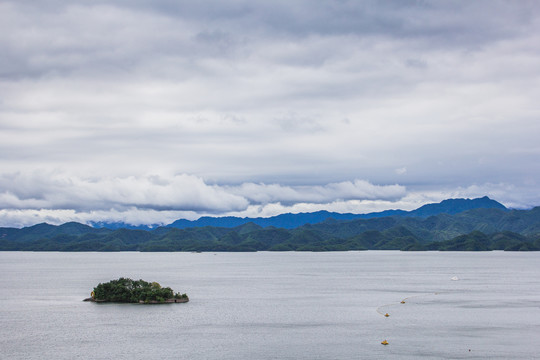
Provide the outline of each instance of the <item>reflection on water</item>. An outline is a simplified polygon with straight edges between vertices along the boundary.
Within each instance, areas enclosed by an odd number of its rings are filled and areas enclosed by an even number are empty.
[[[540,272],[540,253],[467,253],[366,251],[360,252],[317,253],[60,253],[0,252],[0,348],[5,359],[148,358],[173,359],[310,359],[388,358],[403,359],[431,358],[454,359],[530,359],[540,354],[540,344],[535,340],[540,333],[540,287],[536,278]],[[99,304],[82,302],[96,284],[122,276],[158,282],[190,296],[190,303],[161,305]],[[380,345],[385,338],[389,346]]]

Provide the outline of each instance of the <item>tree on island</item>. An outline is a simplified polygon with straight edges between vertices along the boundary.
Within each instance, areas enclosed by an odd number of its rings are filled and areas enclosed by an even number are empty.
[[[111,302],[134,303],[158,303],[187,302],[189,299],[186,294],[175,293],[170,287],[161,287],[160,283],[154,282],[150,283],[143,280],[134,280],[122,277],[116,280],[112,280],[106,283],[101,283],[96,286],[92,293],[92,300],[98,302]]]

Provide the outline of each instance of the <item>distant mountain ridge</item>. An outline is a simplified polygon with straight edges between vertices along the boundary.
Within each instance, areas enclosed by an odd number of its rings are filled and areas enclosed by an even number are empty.
[[[444,213],[451,215],[465,211],[479,208],[508,210],[504,205],[486,196],[473,199],[465,199],[461,198],[444,200],[439,203],[433,203],[424,205],[412,211],[398,210],[388,210],[363,214],[329,212],[324,210],[315,212],[305,213],[286,213],[266,218],[262,217],[253,218],[228,216],[222,217],[202,217],[196,220],[179,219],[170,224],[164,227],[181,229],[210,226],[215,227],[232,228],[240,226],[250,222],[258,225],[262,227],[267,227],[271,226],[280,228],[293,229],[303,225],[320,223],[329,219],[342,220],[367,219],[392,216],[407,217],[419,217],[423,218]],[[90,222],[89,225],[95,228],[105,228],[115,230],[122,228],[136,230],[151,230],[160,226],[156,224],[150,225],[133,225],[122,222],[102,222]]]
[[[249,223],[253,223],[264,228],[272,226],[280,228],[293,229],[308,224],[316,224],[332,219],[340,221],[344,220],[367,219],[389,217],[418,217],[423,218],[444,213],[451,215],[478,208],[508,210],[504,205],[485,196],[480,198],[470,199],[448,199],[438,203],[426,204],[412,211],[398,210],[388,210],[364,214],[342,213],[323,211],[304,213],[287,213],[267,218],[261,217],[256,218],[227,216],[223,217],[202,217],[196,220],[179,219],[164,227],[171,228],[183,229],[210,226],[212,227],[233,228]],[[151,231],[161,226],[157,224],[149,225],[133,225],[122,222],[92,221],[87,224],[96,229],[103,229],[116,230],[123,229]],[[44,227],[53,232],[59,231],[48,224],[36,224],[40,226],[39,232],[47,233]],[[84,225],[72,222],[60,225],[63,227],[70,226],[82,226]]]
[[[410,215],[418,217],[427,217],[443,213],[453,215],[465,211],[475,209],[495,209],[508,210],[504,205],[486,196],[481,198],[469,199],[451,199],[445,200],[439,203],[427,204],[413,211],[409,212]]]
[[[255,218],[227,217],[202,217],[197,220],[192,221],[184,219],[180,219],[166,226],[180,229],[209,226],[216,227],[233,228],[251,222],[262,227],[267,227],[271,226],[280,228],[293,229],[303,225],[320,223],[329,219],[342,220],[367,219],[392,216],[407,217],[419,217],[423,218],[444,213],[452,215],[465,211],[479,208],[508,210],[504,205],[486,196],[481,198],[469,199],[448,199],[438,203],[426,204],[417,209],[411,211],[399,210],[388,210],[364,214],[340,213],[324,211],[320,211],[308,213],[298,213],[296,214],[288,213],[266,218],[259,217]]]
[[[485,251],[494,250],[517,251],[540,251],[540,206],[529,210],[505,210],[497,208],[477,208],[453,214],[441,213],[427,217],[411,216],[389,216],[366,219],[338,220],[330,218],[315,224],[308,224],[292,229],[272,227],[263,227],[252,222],[232,228],[207,226],[181,229],[168,227],[159,227],[150,231],[126,229],[113,230],[104,228],[98,229],[80,223],[67,223],[59,226],[40,224],[20,229],[10,228],[0,228],[0,251],[210,251],[339,251],[362,250],[410,250]]]

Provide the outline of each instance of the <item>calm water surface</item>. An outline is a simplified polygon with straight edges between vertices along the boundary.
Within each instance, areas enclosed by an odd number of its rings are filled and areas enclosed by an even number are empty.
[[[511,253],[495,252],[475,253],[368,251],[362,252],[312,253],[95,253],[56,253],[0,252],[0,358],[11,359],[306,359],[531,359],[540,357],[540,253]],[[123,276],[157,282],[190,295],[190,303],[159,305],[99,304],[81,302],[96,284]],[[379,343],[388,339],[388,347]]]

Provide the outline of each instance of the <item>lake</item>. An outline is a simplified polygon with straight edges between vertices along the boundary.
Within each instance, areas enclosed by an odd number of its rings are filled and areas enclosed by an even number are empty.
[[[163,253],[68,253],[0,252],[0,357],[7,359],[302,359],[540,359],[540,253],[362,251],[354,252]],[[96,285],[120,277],[156,281],[179,292],[186,292],[191,300],[186,304],[143,305],[133,304],[101,304],[82,302]],[[385,338],[390,345],[380,345]]]

